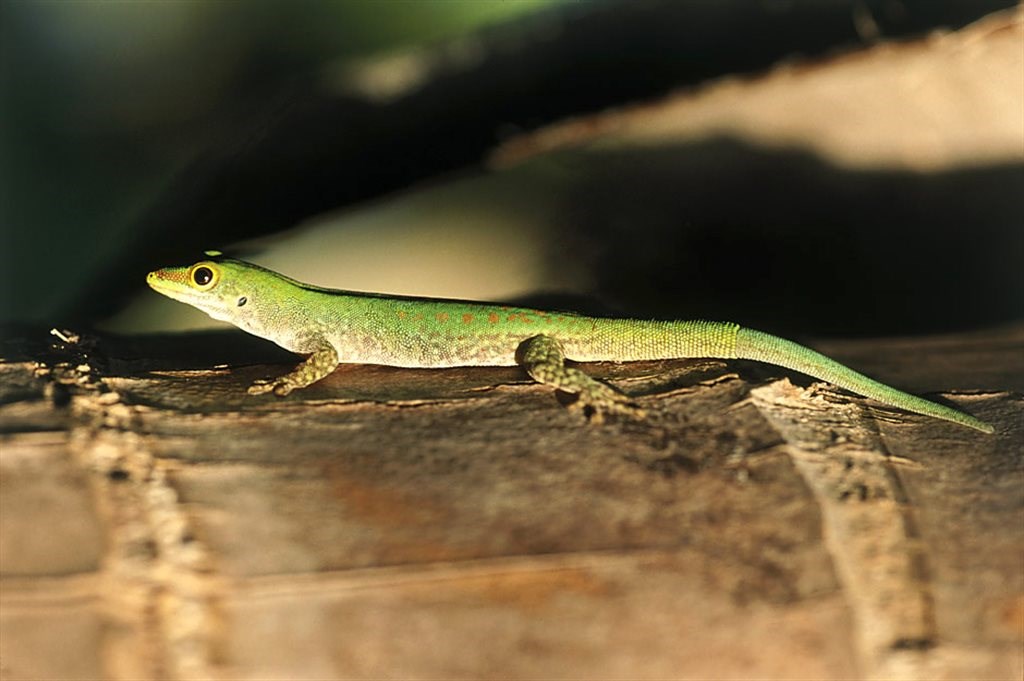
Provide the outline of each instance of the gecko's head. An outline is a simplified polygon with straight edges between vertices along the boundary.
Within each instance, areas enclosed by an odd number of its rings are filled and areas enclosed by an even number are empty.
[[[147,274],[147,284],[157,292],[200,309],[215,319],[232,322],[238,325],[249,316],[265,293],[268,282],[263,281],[267,275],[274,276],[261,268],[238,260],[202,260],[190,266],[161,268]],[[215,252],[207,252],[211,256],[220,255]]]

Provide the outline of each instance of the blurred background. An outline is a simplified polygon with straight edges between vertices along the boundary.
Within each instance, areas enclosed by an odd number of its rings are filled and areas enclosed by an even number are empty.
[[[1020,9],[1012,0],[766,0],[566,2],[556,0],[337,2],[51,2],[7,0],[0,4],[0,272],[0,324],[147,331],[200,326],[213,322],[144,288],[144,274],[157,266],[191,263],[217,247],[318,285],[409,294],[511,300],[635,316],[727,319],[792,335],[879,335],[929,333],[1004,325],[1024,317],[1024,41]]]

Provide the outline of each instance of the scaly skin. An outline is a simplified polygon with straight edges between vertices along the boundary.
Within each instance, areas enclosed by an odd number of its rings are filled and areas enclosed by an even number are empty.
[[[573,367],[565,366],[565,360],[614,362],[683,358],[752,359],[790,368],[892,406],[964,425],[990,434],[993,427],[963,412],[922,399],[872,380],[808,348],[774,336],[728,323],[697,321],[652,321],[596,318],[515,307],[460,301],[394,297],[326,289],[304,284],[249,263],[219,258],[184,267],[165,268],[149,273],[147,283],[158,292],[201,309],[215,319],[227,321],[248,332],[308,357],[295,371],[274,380],[256,382],[248,392],[284,395],[326,377],[341,363],[365,363],[424,368],[521,365],[537,381],[580,396],[579,406],[591,408],[597,416],[606,411],[640,413],[627,397]]]

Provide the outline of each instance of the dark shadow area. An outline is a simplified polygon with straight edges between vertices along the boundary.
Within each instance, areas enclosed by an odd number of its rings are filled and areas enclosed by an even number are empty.
[[[70,323],[93,320],[117,308],[128,282],[137,282],[154,266],[191,258],[199,250],[285,229],[310,216],[371,199],[450,172],[473,167],[504,137],[568,117],[650,97],[727,74],[755,73],[790,57],[808,58],[864,45],[877,37],[888,39],[913,36],[940,27],[957,28],[990,12],[1014,5],[1010,0],[949,0],[945,2],[867,2],[860,0],[790,3],[725,0],[717,2],[583,3],[559,7],[478,33],[480,59],[471,65],[442,69],[421,87],[390,103],[377,103],[325,94],[309,68],[295,71],[272,89],[262,84],[255,94],[237,93],[228,113],[208,121],[212,129],[228,131],[178,175],[130,229],[122,229],[107,263],[85,284],[71,287],[60,318]],[[255,53],[252,71],[281,77],[281,71],[268,56]],[[869,17],[878,31],[864,32],[864,18]],[[73,229],[89,229],[76,220]]]
[[[862,171],[837,168],[805,152],[760,150],[725,139],[696,144],[638,150],[567,153],[563,159],[586,168],[560,222],[574,231],[565,238],[574,251],[588,255],[597,283],[595,294],[633,316],[724,319],[791,334],[883,335],[939,332],[1012,322],[1024,317],[1024,200],[1024,165],[1005,165],[925,174],[899,171]]]
[[[238,329],[220,329],[168,334],[127,335],[103,334],[103,346],[108,349],[110,356],[123,363],[117,370],[126,371],[138,361],[151,367],[156,363],[158,369],[180,370],[203,369],[225,364],[233,366],[261,364],[282,364],[295,363],[301,358],[271,342],[246,333]]]
[[[162,334],[123,335],[106,333],[88,333],[74,336],[73,342],[63,341],[41,327],[26,325],[0,325],[0,358],[7,362],[38,361],[49,366],[87,364],[94,366],[102,373],[132,374],[142,371],[182,371],[206,369],[220,365],[288,364],[296,362],[300,357],[270,342],[236,329],[221,329]]]

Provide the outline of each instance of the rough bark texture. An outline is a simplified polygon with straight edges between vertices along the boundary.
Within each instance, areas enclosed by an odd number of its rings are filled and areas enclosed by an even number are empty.
[[[751,678],[1020,679],[1024,633],[1024,327],[970,336],[818,344],[834,356],[903,387],[950,401],[997,425],[995,436],[884,408],[778,369],[757,364],[692,361],[588,366],[635,396],[651,412],[647,421],[590,425],[515,369],[403,370],[354,365],[287,399],[244,395],[249,380],[286,371],[288,359],[236,334],[40,342],[40,332],[5,344],[0,372],[0,673],[5,679],[110,678]]]

